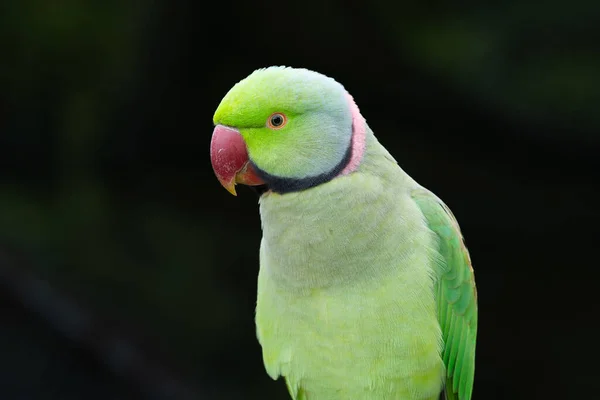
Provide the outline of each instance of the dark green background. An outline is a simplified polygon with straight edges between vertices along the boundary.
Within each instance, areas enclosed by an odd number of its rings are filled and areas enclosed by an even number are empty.
[[[143,1],[1,1],[0,7],[0,399],[286,399],[283,382],[272,382],[264,371],[253,323],[260,228],[256,196],[242,187],[236,199],[220,187],[212,172],[208,153],[214,109],[229,88],[256,68],[275,64],[312,68],[336,78],[351,92],[375,133],[409,174],[443,198],[458,217],[472,255],[479,289],[480,310],[475,399],[573,399],[594,397],[598,373],[597,334],[592,325],[597,317],[598,209],[600,102],[599,3],[585,0],[534,2],[508,0],[503,2],[335,1],[270,2],[165,0]]]

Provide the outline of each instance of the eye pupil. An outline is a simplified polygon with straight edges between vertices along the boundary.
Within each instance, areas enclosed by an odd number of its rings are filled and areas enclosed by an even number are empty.
[[[281,115],[277,114],[271,117],[271,124],[276,127],[278,127],[282,125],[284,121],[284,119]]]

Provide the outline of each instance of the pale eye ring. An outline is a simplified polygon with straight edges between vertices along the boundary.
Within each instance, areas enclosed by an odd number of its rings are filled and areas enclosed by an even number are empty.
[[[270,115],[267,121],[267,126],[271,129],[275,129],[275,130],[283,128],[287,123],[287,117],[282,113],[278,113],[278,112],[271,115]]]

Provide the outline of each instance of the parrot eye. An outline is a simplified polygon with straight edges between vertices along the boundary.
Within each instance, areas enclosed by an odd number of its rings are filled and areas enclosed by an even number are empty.
[[[287,122],[287,118],[284,114],[280,113],[274,113],[268,118],[267,122],[267,126],[272,129],[280,129],[284,127]]]

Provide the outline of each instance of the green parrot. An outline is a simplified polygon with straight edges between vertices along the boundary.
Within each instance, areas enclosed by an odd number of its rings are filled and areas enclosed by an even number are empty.
[[[255,322],[266,371],[274,379],[283,377],[294,400],[368,399],[437,400],[443,391],[447,400],[471,400],[474,376],[477,323],[477,296],[471,260],[455,217],[440,199],[412,179],[375,137],[350,94],[336,80],[309,69],[274,66],[257,70],[233,86],[222,100],[214,114],[214,128],[210,148],[212,168],[221,184],[234,195],[236,183],[252,186],[258,194],[262,229]]]

